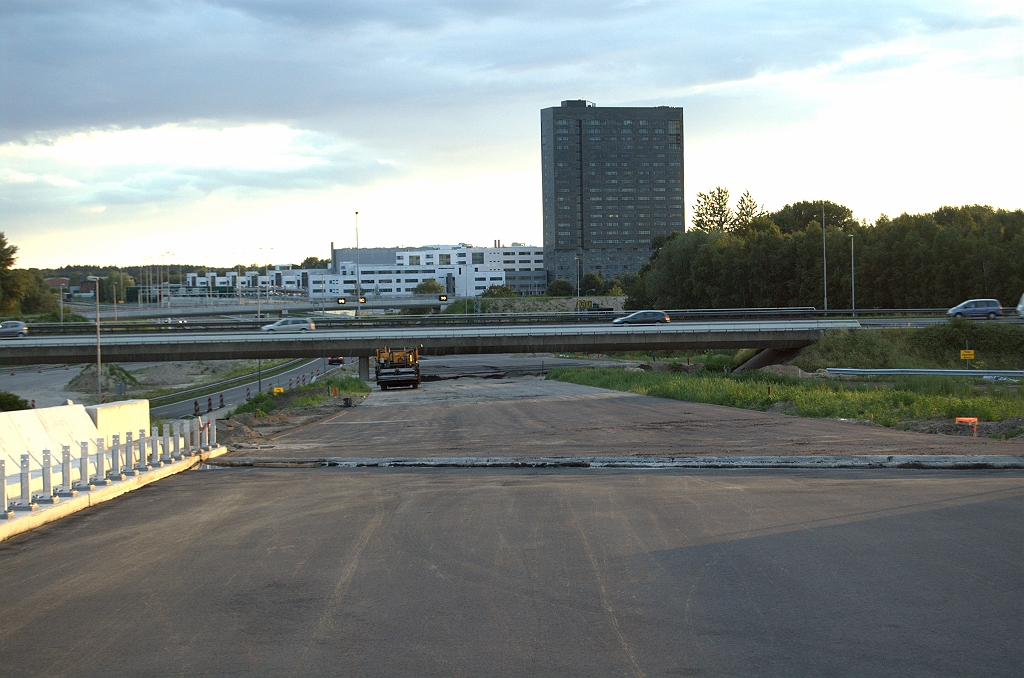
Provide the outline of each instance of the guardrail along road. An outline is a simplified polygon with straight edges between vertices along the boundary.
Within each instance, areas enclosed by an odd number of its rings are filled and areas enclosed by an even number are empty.
[[[293,334],[229,332],[188,335],[172,332],[106,336],[101,341],[103,359],[116,362],[282,358],[308,358],[328,356],[366,357],[382,346],[420,346],[424,355],[544,352],[593,352],[758,348],[800,348],[818,341],[827,330],[860,328],[858,321],[797,320],[793,321],[678,323],[655,325],[581,325],[410,327],[318,331]],[[78,336],[54,336],[0,341],[0,365],[95,362],[96,337]]]

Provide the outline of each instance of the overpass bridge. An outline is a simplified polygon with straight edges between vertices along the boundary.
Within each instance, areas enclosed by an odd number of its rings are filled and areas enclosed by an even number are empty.
[[[104,336],[101,341],[103,361],[132,362],[286,358],[311,358],[328,356],[369,357],[381,346],[420,346],[423,355],[550,352],[589,352],[766,348],[786,349],[801,348],[817,341],[830,329],[861,329],[856,320],[792,320],[784,321],[677,322],[660,325],[565,324],[496,326],[490,325],[390,327],[353,328],[293,334],[272,334],[264,332],[213,332],[197,334],[158,332]],[[96,358],[96,335],[72,335],[0,340],[0,366],[94,362]]]

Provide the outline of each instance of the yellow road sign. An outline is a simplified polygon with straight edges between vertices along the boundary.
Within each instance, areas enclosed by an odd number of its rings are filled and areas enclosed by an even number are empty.
[[[960,350],[960,360],[974,360],[975,358],[974,354],[974,350]]]

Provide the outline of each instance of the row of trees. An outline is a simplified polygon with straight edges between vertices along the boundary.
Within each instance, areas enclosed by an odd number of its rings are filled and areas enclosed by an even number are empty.
[[[32,269],[13,269],[17,256],[17,247],[8,243],[3,232],[0,232],[0,315],[42,314],[54,311],[58,303],[57,296],[50,291],[40,271]]]
[[[821,221],[824,210],[830,309],[851,307],[851,241],[855,252],[856,307],[861,308],[905,308],[948,307],[972,297],[998,298],[1005,304],[1014,306],[1024,289],[1024,211],[996,210],[987,206],[945,207],[932,213],[879,218],[874,224],[856,221],[847,207],[826,201],[793,203],[770,215],[756,209],[749,219],[738,219],[721,208],[728,205],[728,192],[718,188],[706,196],[704,213],[693,215],[698,228],[656,239],[654,255],[637,276],[622,281],[629,295],[627,308],[698,308],[823,306],[823,239]]]

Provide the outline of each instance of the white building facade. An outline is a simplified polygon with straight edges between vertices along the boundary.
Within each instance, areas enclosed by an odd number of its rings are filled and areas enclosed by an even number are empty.
[[[210,272],[205,275],[190,273],[186,275],[186,287],[194,291],[234,292],[241,295],[254,294],[259,290],[303,294],[312,299],[325,299],[356,296],[399,297],[413,294],[416,287],[424,281],[435,280],[450,297],[479,296],[491,286],[509,285],[522,295],[542,294],[548,285],[542,248],[515,243],[511,246],[485,248],[462,244],[455,246],[437,246],[396,250],[393,265],[365,264],[358,267],[354,261],[336,261],[331,269],[295,269],[290,266],[273,266],[265,271],[247,270],[243,275],[232,269],[223,273]]]
[[[336,273],[310,274],[309,298],[353,297],[361,291],[364,296],[397,297],[412,294],[417,286],[427,280],[435,280],[451,297],[479,296],[490,286],[512,285],[521,294],[542,294],[546,287],[547,282],[542,249],[517,243],[512,246],[487,248],[464,245],[401,249],[396,252],[394,265],[360,265],[357,279],[355,262],[336,262]]]

